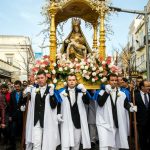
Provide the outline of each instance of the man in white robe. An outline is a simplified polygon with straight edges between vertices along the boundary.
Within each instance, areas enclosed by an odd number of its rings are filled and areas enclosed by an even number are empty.
[[[89,94],[86,90],[84,86],[81,84],[80,83],[77,87],[77,79],[75,75],[74,74],[70,74],[67,78],[67,87],[62,90],[61,90],[60,94],[62,101],[60,105],[60,114],[58,114],[58,118],[61,122],[60,126],[61,130],[61,150],[69,150],[71,147],[71,150],[79,150],[80,144],[82,139],[83,149],[90,149],[91,147],[89,132],[87,118],[87,116],[84,103],[85,104],[89,104],[89,101],[91,98]]]
[[[40,70],[37,74],[37,79],[39,87],[32,88],[31,96],[31,100],[29,105],[28,108],[27,118],[26,129],[26,139],[25,137],[26,150],[56,150],[56,148],[59,143],[58,125],[57,116],[57,108],[56,110],[57,103],[54,94],[54,86],[52,85],[49,87],[46,82],[47,80],[46,74],[45,72]]]
[[[132,112],[137,111],[136,106],[130,105],[126,99],[127,99],[126,95],[117,88],[117,75],[111,73],[108,77],[108,85],[106,85],[105,90],[101,90],[97,99],[98,105],[96,117],[96,123],[98,131],[99,138],[99,142],[100,146],[99,145],[99,150],[103,150],[122,149],[129,149],[128,141],[129,131],[129,120],[128,111]]]

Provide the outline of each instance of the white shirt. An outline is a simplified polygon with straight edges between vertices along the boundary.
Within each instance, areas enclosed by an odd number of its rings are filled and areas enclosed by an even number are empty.
[[[144,95],[145,93],[141,91],[140,92],[141,96],[144,103],[145,105],[145,100]],[[149,102],[149,98],[148,94],[146,94],[148,102]]]
[[[112,89],[111,93],[110,93],[112,97],[112,99],[115,105],[116,95],[116,91],[117,91],[115,87],[114,89]]]
[[[41,95],[41,97],[43,97],[46,89],[47,85],[46,85],[42,87],[39,87]]]
[[[71,102],[72,107],[73,106],[75,102],[75,88],[70,89],[72,88],[68,88],[69,93]]]

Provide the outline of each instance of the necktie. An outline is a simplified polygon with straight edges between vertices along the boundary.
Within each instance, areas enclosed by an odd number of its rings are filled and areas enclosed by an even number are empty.
[[[144,99],[146,108],[150,107],[149,106],[149,104],[148,99],[146,94],[144,94]]]

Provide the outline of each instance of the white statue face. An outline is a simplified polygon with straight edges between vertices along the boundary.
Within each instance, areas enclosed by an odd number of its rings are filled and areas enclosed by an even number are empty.
[[[79,32],[79,27],[78,26],[74,26],[74,30],[75,32]]]

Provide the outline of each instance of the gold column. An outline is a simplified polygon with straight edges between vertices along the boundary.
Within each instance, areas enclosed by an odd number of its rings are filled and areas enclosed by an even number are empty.
[[[56,61],[56,54],[57,52],[56,47],[57,49],[56,42],[56,30],[55,17],[57,9],[53,4],[52,4],[49,10],[50,14],[50,20],[51,18],[50,22],[51,20],[50,25],[50,68],[53,69],[53,63],[57,62]]]
[[[97,43],[97,22],[95,23],[93,23],[94,32],[93,41],[93,47],[91,48],[96,49],[98,48]]]
[[[100,41],[99,49],[99,53],[101,58],[104,59],[106,54],[105,53],[106,48],[105,43],[106,39],[105,38],[105,26],[104,22],[105,16],[105,11],[102,9],[100,13],[100,34],[99,43]]]

